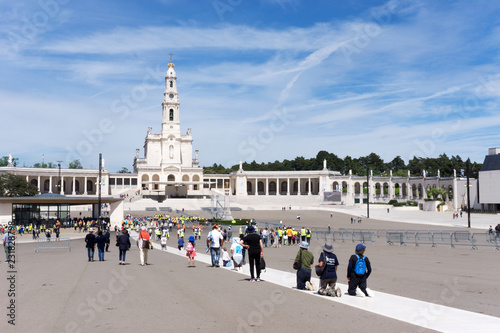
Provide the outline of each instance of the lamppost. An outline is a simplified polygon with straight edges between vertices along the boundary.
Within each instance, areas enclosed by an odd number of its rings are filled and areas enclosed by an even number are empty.
[[[467,205],[468,223],[468,228],[471,228],[471,224],[470,207],[470,159],[469,157],[466,163],[467,181]]]
[[[370,176],[369,172],[369,169],[368,164],[366,168],[367,174],[367,218],[369,218],[369,174]]]
[[[102,153],[99,153],[99,166],[98,185],[98,228],[101,228],[101,189],[102,183],[101,179],[102,175]]]
[[[55,186],[59,188],[59,194],[61,194],[62,190],[61,173],[61,165],[62,161],[57,161],[58,163],[58,185]]]

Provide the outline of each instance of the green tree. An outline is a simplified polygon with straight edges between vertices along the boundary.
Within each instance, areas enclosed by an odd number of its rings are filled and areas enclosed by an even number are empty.
[[[400,170],[406,169],[406,165],[403,159],[398,155],[390,162],[389,163],[389,168],[393,171],[393,175],[396,172]]]
[[[428,194],[428,196],[433,198],[434,199],[438,199],[439,196],[441,196],[441,199],[445,200],[446,190],[447,189],[441,188],[432,188],[427,192]]]
[[[127,169],[129,168],[123,167],[117,172],[120,173],[132,173]]]
[[[33,168],[56,168],[57,166],[58,165],[52,162],[48,162],[48,163],[43,162],[41,163],[37,163],[33,164]]]
[[[38,194],[38,188],[32,184],[27,182],[24,177],[18,176],[11,174],[4,174],[0,176],[0,196],[3,197],[33,196]]]
[[[8,161],[9,157],[8,156],[4,156],[0,158],[0,167],[6,166],[8,165]],[[17,166],[19,161],[19,159],[17,158],[13,158],[12,161],[13,166]]]
[[[79,159],[77,159],[73,161],[69,163],[69,164],[68,168],[71,169],[83,169],[83,165],[82,167],[81,163]]]

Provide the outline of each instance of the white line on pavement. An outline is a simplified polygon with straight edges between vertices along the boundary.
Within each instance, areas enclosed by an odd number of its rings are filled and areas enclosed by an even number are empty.
[[[484,332],[497,332],[500,325],[500,318],[423,301],[381,292],[375,292],[375,297],[363,297],[343,296],[342,298],[322,296],[314,292],[297,290],[297,292],[304,292],[316,297],[326,298],[331,301],[346,305],[429,329],[444,332]],[[296,277],[295,273],[282,271],[268,267],[262,275],[264,281],[288,288],[296,287]],[[211,264],[211,256],[197,251],[196,261]],[[444,300],[456,297],[453,290],[449,289],[436,296]],[[167,253],[178,255],[186,258],[185,252],[173,247],[167,247]],[[249,276],[249,265],[244,265],[242,270],[236,271],[224,268],[229,271]],[[347,291],[347,285],[336,283],[343,291]],[[319,283],[319,278],[311,278],[317,287]],[[161,245],[153,243],[155,249],[161,250]]]

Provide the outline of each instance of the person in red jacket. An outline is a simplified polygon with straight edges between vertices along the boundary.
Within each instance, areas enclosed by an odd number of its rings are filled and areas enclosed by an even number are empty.
[[[140,257],[141,265],[144,266],[149,264],[147,262],[148,258],[148,251],[152,245],[151,244],[150,236],[146,229],[146,226],[142,226],[137,239],[136,242],[137,246],[140,250]]]

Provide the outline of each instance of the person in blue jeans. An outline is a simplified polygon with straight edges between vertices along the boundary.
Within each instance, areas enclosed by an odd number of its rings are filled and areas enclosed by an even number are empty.
[[[104,261],[104,255],[105,247],[107,240],[106,236],[105,236],[101,230],[99,230],[98,233],[96,240],[98,251],[99,262],[100,261]]]
[[[314,257],[312,253],[308,251],[309,245],[306,240],[300,243],[300,249],[296,256],[294,263],[299,261],[301,262],[301,266],[297,273],[297,289],[302,290],[307,289],[314,292],[315,287],[311,280],[311,266],[314,262]]]
[[[126,252],[130,249],[131,245],[130,238],[127,230],[123,228],[122,234],[117,239],[117,245],[119,248],[119,262],[120,266],[125,264]]]
[[[93,228],[90,228],[88,233],[85,238],[85,241],[88,254],[88,261],[94,261],[93,259],[94,255],[96,240],[96,238],[94,234],[93,233]]]
[[[220,248],[223,244],[223,238],[222,234],[218,231],[216,226],[213,226],[207,237],[207,247],[209,247],[210,248],[211,256],[212,267],[220,267],[219,263],[220,259]]]

